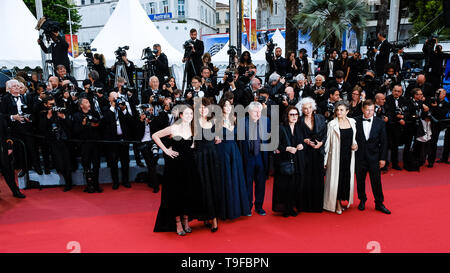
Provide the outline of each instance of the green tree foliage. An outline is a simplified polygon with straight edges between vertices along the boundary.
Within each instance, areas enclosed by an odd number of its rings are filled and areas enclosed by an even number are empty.
[[[450,38],[450,28],[445,28],[443,9],[443,1],[450,1],[448,0],[404,0],[404,5],[408,8],[410,20],[411,23],[413,23],[413,29],[411,32],[412,36],[419,31],[422,30],[419,34],[420,37],[428,37],[432,35],[436,35],[442,38]]]
[[[69,16],[67,9],[62,8],[54,5],[57,4],[72,8],[76,6],[70,2],[72,1],[62,0],[42,0],[43,9],[44,15],[53,20],[59,23],[61,28],[61,32],[64,34],[70,34],[69,28],[69,24],[67,24]],[[72,32],[75,34],[81,26],[81,17],[76,9],[71,9],[71,18],[73,23],[72,26]],[[35,0],[24,0],[24,2],[36,18],[36,13]],[[38,20],[41,18],[37,18]]]
[[[369,15],[368,7],[364,1],[358,0],[307,0],[305,4],[304,8],[293,18],[302,34],[309,34],[311,37],[311,42],[317,47],[325,44],[331,47],[340,48],[342,44],[342,37],[344,32],[350,28],[360,37]]]

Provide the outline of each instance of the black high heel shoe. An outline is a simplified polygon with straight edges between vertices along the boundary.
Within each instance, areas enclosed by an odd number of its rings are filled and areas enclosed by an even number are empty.
[[[211,228],[211,232],[213,232],[213,233],[218,231],[218,222],[216,219],[217,227],[212,227]],[[210,225],[212,226],[212,224]]]
[[[180,236],[185,236],[186,235],[186,231],[185,233],[184,229],[181,231],[177,231],[177,234]],[[181,221],[178,221],[176,223],[178,224],[179,222],[181,226]]]
[[[184,221],[183,228],[186,233],[192,233],[192,229],[188,226],[186,229],[186,225],[187,225],[189,221],[188,222],[188,218],[184,218]]]

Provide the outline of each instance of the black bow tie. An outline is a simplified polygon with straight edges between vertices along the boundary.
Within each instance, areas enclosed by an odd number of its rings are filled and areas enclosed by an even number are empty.
[[[370,123],[371,121],[371,119],[364,119],[363,117],[363,121],[366,121]]]
[[[16,101],[17,102],[20,98],[20,96],[13,96],[13,97]]]

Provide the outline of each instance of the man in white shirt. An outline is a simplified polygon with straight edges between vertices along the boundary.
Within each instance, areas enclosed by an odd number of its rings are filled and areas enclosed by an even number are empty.
[[[356,152],[356,166],[355,170],[357,182],[358,197],[360,201],[358,208],[361,211],[365,209],[365,203],[367,199],[365,191],[365,184],[367,173],[369,173],[372,190],[375,200],[375,209],[386,214],[391,214],[391,212],[383,205],[384,199],[381,182],[381,173],[380,169],[384,167],[386,163],[387,153],[387,136],[384,121],[377,117],[374,117],[375,103],[371,100],[367,100],[363,102],[363,115],[356,118],[356,140],[358,145],[358,149]]]

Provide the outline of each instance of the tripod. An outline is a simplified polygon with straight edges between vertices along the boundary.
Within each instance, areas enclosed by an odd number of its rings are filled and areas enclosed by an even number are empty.
[[[114,87],[117,87],[118,79],[119,77],[123,77],[128,85],[130,83],[129,80],[127,72],[125,66],[124,62],[121,59],[116,66],[115,76]]]
[[[142,90],[146,90],[149,83],[149,79],[152,77],[156,75],[154,61],[148,60],[147,60],[144,66],[143,76],[144,80],[144,82],[142,86]]]
[[[188,64],[189,62],[192,67],[192,70],[194,74],[194,76],[197,75],[195,67],[191,58],[189,57],[188,56],[188,60],[184,69],[183,84],[182,89],[184,93],[185,89],[185,87],[190,84],[188,82],[186,86],[186,84],[188,75],[187,76],[188,70]]]

